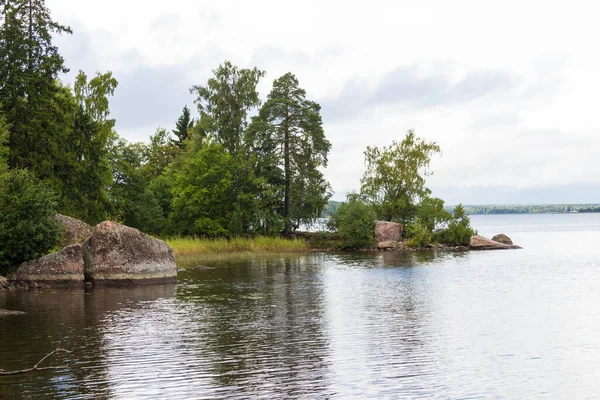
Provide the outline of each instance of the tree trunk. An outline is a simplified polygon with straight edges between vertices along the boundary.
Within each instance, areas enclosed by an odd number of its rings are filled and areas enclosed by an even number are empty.
[[[290,153],[289,123],[287,120],[284,126],[284,178],[285,182],[284,197],[284,209],[285,225],[283,235],[288,238],[291,234],[291,199],[290,195],[291,189],[291,176]]]

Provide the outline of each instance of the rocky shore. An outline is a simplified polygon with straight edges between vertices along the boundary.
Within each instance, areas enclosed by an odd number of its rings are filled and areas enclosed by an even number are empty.
[[[63,235],[61,239],[61,250],[22,264],[5,278],[0,276],[0,289],[82,287],[86,285],[113,285],[124,286],[160,283],[172,283],[177,281],[177,272],[173,250],[165,243],[130,227],[109,221],[102,222],[93,228],[81,221],[70,217],[59,215],[55,217],[63,229]]]

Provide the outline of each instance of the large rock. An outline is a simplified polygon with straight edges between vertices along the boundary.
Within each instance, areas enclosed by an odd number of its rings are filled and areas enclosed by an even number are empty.
[[[521,247],[513,245],[509,245],[494,241],[487,238],[480,236],[476,235],[471,237],[469,245],[472,250],[489,250],[512,249],[520,249]]]
[[[26,284],[30,286],[35,283],[35,285],[44,285],[54,287],[83,285],[84,281],[84,266],[82,248],[81,244],[75,244],[64,248],[56,253],[52,253],[35,260],[25,262],[14,272],[8,275],[8,279],[12,282]]]
[[[389,242],[387,241],[397,242],[401,241],[402,235],[402,225],[398,223],[386,221],[377,221],[375,228],[375,241],[380,242]]]
[[[93,231],[92,227],[80,220],[65,215],[57,214],[54,219],[58,222],[62,229],[63,233],[60,243],[60,248],[66,247],[75,244],[81,244],[91,236]]]
[[[507,236],[506,235],[501,233],[494,236],[493,236],[491,240],[497,242],[502,243],[508,245],[513,245],[513,243],[511,239]]]
[[[136,229],[105,220],[94,228],[93,235],[83,243],[85,266],[85,275],[87,280],[95,284],[139,284],[169,282],[177,282],[177,272],[173,250],[167,244],[160,240],[152,238]]]

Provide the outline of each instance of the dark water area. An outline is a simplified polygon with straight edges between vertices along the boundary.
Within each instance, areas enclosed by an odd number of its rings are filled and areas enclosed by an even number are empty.
[[[181,272],[178,284],[122,289],[19,291],[0,292],[0,308],[24,310],[27,314],[0,318],[0,369],[27,369],[59,345],[74,352],[51,359],[46,365],[71,364],[69,368],[0,378],[0,399],[91,399],[396,398],[523,398],[597,398],[600,391],[600,214],[594,214],[472,216],[472,224],[485,236],[504,232],[525,249],[510,251],[447,253],[395,253],[315,254],[210,262],[214,270]]]

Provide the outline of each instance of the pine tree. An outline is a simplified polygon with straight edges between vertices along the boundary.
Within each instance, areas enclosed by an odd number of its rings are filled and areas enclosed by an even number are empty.
[[[279,170],[284,181],[283,196],[283,209],[285,221],[284,235],[288,236],[292,231],[292,222],[308,221],[318,216],[327,202],[329,186],[319,169],[327,165],[327,156],[331,146],[324,134],[319,104],[306,99],[306,92],[298,86],[299,82],[293,74],[288,73],[274,81],[272,90],[248,130],[247,140],[255,151],[266,156],[262,163],[271,162],[270,166],[263,166],[263,170],[271,169],[270,176],[278,175],[273,169]]]
[[[184,148],[184,141],[188,138],[189,130],[193,128],[195,120],[191,118],[191,114],[189,109],[186,104],[183,109],[181,115],[178,119],[176,123],[176,129],[172,131],[176,138],[171,140],[173,144],[180,148]]]

